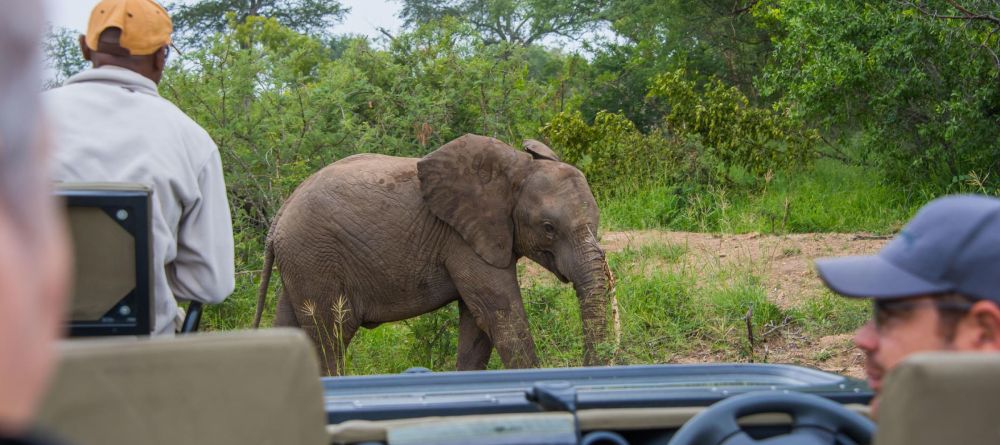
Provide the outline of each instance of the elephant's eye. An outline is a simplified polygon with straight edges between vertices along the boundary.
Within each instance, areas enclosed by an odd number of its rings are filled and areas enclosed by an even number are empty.
[[[548,222],[544,222],[543,225],[544,229],[547,234],[552,235],[555,233],[556,229],[552,224]]]

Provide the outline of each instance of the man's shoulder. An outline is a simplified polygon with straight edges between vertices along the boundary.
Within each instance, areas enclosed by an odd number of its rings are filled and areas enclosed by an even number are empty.
[[[65,100],[74,98],[78,94],[86,91],[86,84],[62,84],[64,85],[57,86],[42,92],[41,96],[44,102],[51,102],[61,100]]]
[[[42,95],[51,116],[56,119],[79,119],[83,110],[105,107],[119,108],[121,112],[108,114],[90,115],[89,119],[116,121],[115,125],[129,126],[128,122],[132,121],[140,127],[142,122],[156,121],[156,126],[171,133],[169,139],[180,142],[190,150],[206,155],[218,149],[207,131],[175,104],[166,98],[159,95],[151,81],[148,85],[119,70],[109,71],[92,69],[72,77],[62,86],[48,90]]]

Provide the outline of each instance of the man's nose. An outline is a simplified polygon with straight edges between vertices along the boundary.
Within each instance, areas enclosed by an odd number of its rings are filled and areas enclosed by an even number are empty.
[[[855,344],[858,348],[868,352],[874,351],[877,347],[878,343],[878,333],[873,320],[870,320],[859,328],[855,333],[853,340]]]

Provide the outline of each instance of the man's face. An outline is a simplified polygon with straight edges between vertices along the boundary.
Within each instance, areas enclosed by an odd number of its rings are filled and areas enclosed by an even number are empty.
[[[934,300],[930,297],[921,297],[886,304],[885,306],[876,306],[875,313],[871,320],[856,331],[854,339],[856,346],[864,352],[866,357],[865,369],[870,387],[876,391],[880,390],[883,377],[903,359],[914,352],[948,349],[950,345],[939,333],[938,326],[940,316],[934,305]]]
[[[938,307],[941,303],[932,297],[926,296],[876,304],[873,319],[857,330],[854,339],[856,346],[865,353],[865,369],[869,386],[877,393],[881,390],[884,377],[899,363],[909,355],[917,352],[953,349],[959,349],[953,341],[945,338],[939,325],[941,317]],[[873,412],[877,406],[877,398],[872,404]]]

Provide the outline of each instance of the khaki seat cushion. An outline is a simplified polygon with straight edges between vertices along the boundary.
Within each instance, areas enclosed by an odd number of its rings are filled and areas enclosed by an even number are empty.
[[[183,444],[322,444],[327,442],[325,430],[326,420],[315,350],[301,331],[293,329],[269,329],[256,331],[197,334],[174,338],[104,338],[96,340],[68,340],[60,344],[61,362],[39,417],[39,425],[77,445],[151,444]]]
[[[116,222],[101,209],[96,207],[68,207],[67,214],[73,247],[75,268],[72,303],[69,307],[69,320],[98,320],[131,292],[136,286],[136,242],[130,233]]]
[[[915,354],[896,367],[887,378],[878,410],[878,428],[875,443],[881,445],[1000,444],[1000,354],[982,353],[935,352]]]

